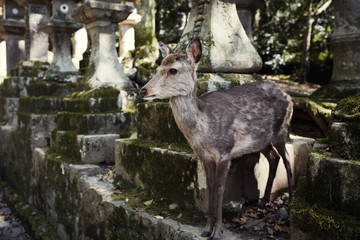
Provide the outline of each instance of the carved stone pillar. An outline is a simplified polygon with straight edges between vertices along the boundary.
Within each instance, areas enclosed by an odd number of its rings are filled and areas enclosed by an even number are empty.
[[[73,33],[83,26],[77,22],[76,24],[71,16],[75,8],[75,4],[73,0],[52,0],[52,17],[38,28],[42,31],[49,34],[52,43],[54,56],[45,77],[50,77],[60,81],[67,81],[76,82],[79,77],[75,76],[79,74],[72,61],[71,42],[71,37]]]
[[[80,7],[75,10],[73,16],[76,21],[84,24],[90,36],[91,42],[91,53],[89,66],[86,73],[85,72],[84,80],[89,82],[89,85],[93,88],[112,86],[122,89],[128,89],[132,88],[132,84],[125,74],[123,68],[120,64],[115,46],[116,37],[115,32],[118,28],[118,22],[124,21],[129,16],[134,9],[130,6],[119,3],[100,1],[89,1],[83,3]]]
[[[221,72],[224,73],[253,73],[259,71],[262,66],[262,61],[260,57],[247,36],[237,14],[235,2],[223,0],[193,0],[193,5],[187,25],[179,42],[177,47],[177,51],[184,52],[186,46],[194,37],[199,37],[202,43],[203,49],[203,56],[198,68],[198,72],[213,73]]]
[[[48,19],[48,11],[47,7],[43,1],[29,0],[27,1],[27,5],[26,28],[26,58],[30,60],[35,60],[45,62],[47,62],[48,45],[48,34],[39,30],[39,25],[44,22]]]
[[[6,57],[7,75],[10,75],[10,69],[16,65],[19,61],[24,59],[25,53],[25,42],[24,38],[25,30],[25,9],[17,4],[17,3],[11,0],[6,0],[3,14],[3,18],[0,22],[0,26],[2,27],[3,33],[6,43]]]
[[[136,8],[133,13],[129,15],[129,17],[124,21],[120,23],[119,24],[119,57],[123,57],[124,55],[130,51],[135,49],[135,31],[134,27],[137,23],[141,21],[141,16],[137,13]]]

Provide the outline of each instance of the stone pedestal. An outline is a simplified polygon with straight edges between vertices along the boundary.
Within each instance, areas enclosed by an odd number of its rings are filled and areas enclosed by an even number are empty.
[[[73,48],[73,58],[72,60],[77,69],[81,68],[80,67],[80,63],[79,62],[83,59],[83,55],[85,52],[88,46],[88,37],[86,29],[83,27],[74,33],[73,38],[72,44]]]
[[[238,15],[241,22],[248,37],[251,42],[253,42],[252,25],[254,12],[264,3],[264,0],[237,0],[235,1]]]
[[[47,61],[48,45],[49,47],[48,40],[48,34],[39,30],[38,28],[41,23],[45,22],[48,18],[47,8],[45,4],[39,3],[39,1],[29,0],[27,5],[28,11],[26,19],[26,59],[33,60],[45,62]]]
[[[10,75],[10,69],[16,65],[19,61],[24,59],[25,53],[25,42],[24,38],[25,30],[25,9],[13,1],[7,0],[5,4],[3,16],[4,17],[0,22],[0,26],[2,26],[3,34],[6,41],[6,57],[7,75]]]
[[[360,2],[357,0],[346,0],[342,1],[333,1],[335,20],[335,26],[331,37],[331,41],[333,56],[333,65],[332,76],[330,84],[317,90],[313,95],[315,97],[321,99],[337,100],[352,95],[360,95],[360,14]]]
[[[54,0],[52,5],[53,9],[52,8],[53,15],[50,19],[40,26],[39,29],[49,35],[52,43],[54,56],[47,73],[46,74],[45,78],[54,78],[58,81],[66,81],[75,82],[79,79],[79,75],[77,70],[72,61],[71,53],[71,37],[73,33],[82,27],[82,25],[73,21],[71,14],[75,7],[74,1],[70,0],[64,1]]]
[[[137,23],[141,21],[141,16],[137,13],[136,8],[133,13],[124,21],[120,23],[119,24],[119,57],[123,57],[125,55],[130,51],[135,49],[135,31],[134,27]]]
[[[202,43],[202,47],[203,55],[197,71],[204,72],[242,73],[253,73],[259,71],[262,66],[262,60],[248,38],[238,17],[235,3],[223,0],[193,0],[193,5],[187,25],[179,42],[177,47],[177,51],[184,52],[187,45],[194,37],[199,37]]]
[[[111,86],[123,89],[132,89],[132,84],[125,74],[123,68],[120,64],[115,46],[115,32],[118,27],[118,22],[124,21],[130,14],[134,10],[131,6],[115,3],[99,1],[84,2],[80,7],[75,10],[73,16],[76,21],[84,24],[90,36],[92,49],[91,53],[89,66],[86,73],[85,72],[84,80],[89,82],[90,87],[95,88]]]

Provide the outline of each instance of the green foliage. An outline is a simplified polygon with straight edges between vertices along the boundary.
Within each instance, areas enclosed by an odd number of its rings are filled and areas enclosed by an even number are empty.
[[[155,18],[156,24],[156,35],[158,40],[162,41],[166,43],[177,43],[179,40],[183,29],[184,29],[186,21],[186,16],[190,9],[189,6],[189,0],[156,0],[156,14]]]
[[[264,62],[264,70],[270,72],[290,74],[295,73],[299,70],[303,45],[307,23],[309,0],[291,0],[287,1],[275,0],[271,1],[267,0],[265,4],[260,8],[258,21],[257,25],[254,29],[254,35],[255,45]],[[333,17],[331,6],[328,10],[315,17],[313,27],[310,54],[310,59],[312,66],[318,68],[316,71],[324,72],[331,72],[331,61],[332,57],[329,44],[329,37],[332,31]],[[322,6],[327,0],[313,0],[313,11]]]

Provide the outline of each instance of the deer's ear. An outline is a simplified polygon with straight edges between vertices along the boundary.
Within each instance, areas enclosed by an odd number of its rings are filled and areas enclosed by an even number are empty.
[[[159,42],[160,50],[163,58],[167,57],[170,54],[174,53],[172,49],[167,45],[162,42]]]
[[[201,44],[200,40],[197,38],[195,38],[188,46],[186,50],[186,52],[188,59],[194,63],[198,63],[200,61],[202,53]]]

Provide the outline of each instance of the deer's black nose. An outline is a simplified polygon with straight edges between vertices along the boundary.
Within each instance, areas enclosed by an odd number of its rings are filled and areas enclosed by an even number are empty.
[[[143,97],[147,94],[147,90],[143,88],[144,89],[141,89],[139,93],[141,97]]]

